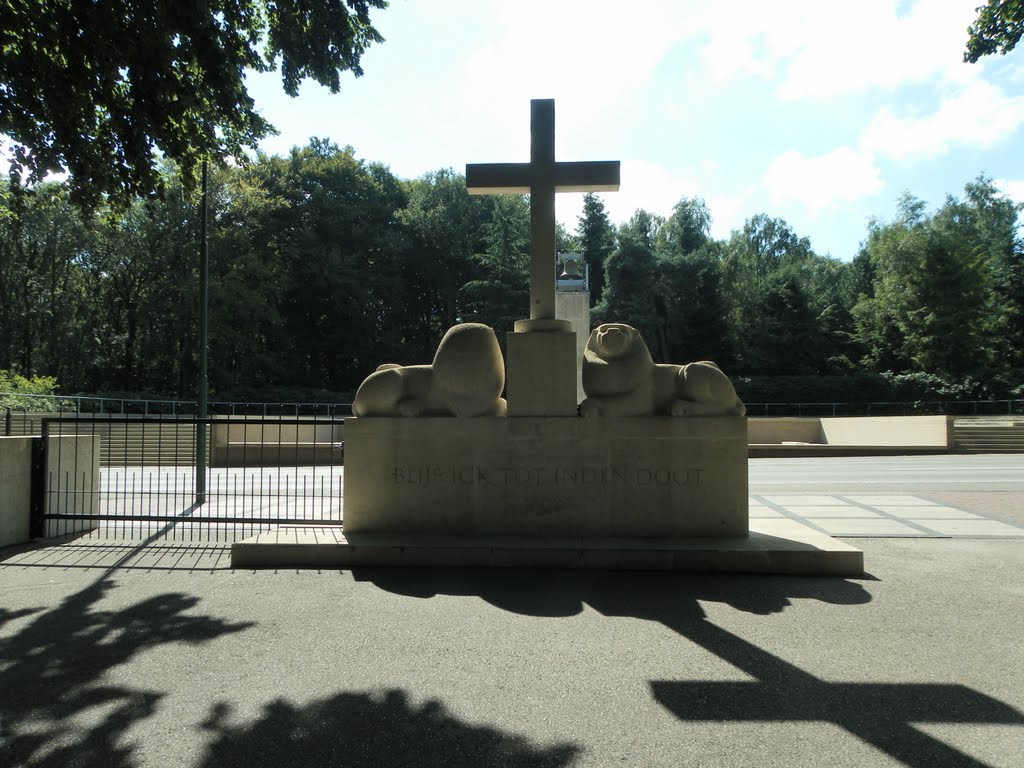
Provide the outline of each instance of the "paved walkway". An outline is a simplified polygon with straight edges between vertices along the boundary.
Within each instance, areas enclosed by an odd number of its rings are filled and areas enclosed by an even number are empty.
[[[960,504],[939,502],[919,495],[890,493],[867,495],[764,494],[750,497],[750,518],[772,518],[789,517],[827,534],[839,537],[933,537],[1024,538],[1024,525],[1012,522],[1017,516],[1013,506],[1023,494],[1000,494],[994,499],[988,494],[962,494],[956,499]],[[980,506],[989,508],[988,515],[973,510]]]
[[[860,538],[871,577],[848,579],[547,571],[378,569],[244,572],[229,570],[225,546],[85,541],[0,555],[0,763],[15,766],[116,766],[206,768],[425,766],[696,766],[777,768],[894,766],[1019,768],[1024,745],[1023,611],[1024,545],[1017,539]]]

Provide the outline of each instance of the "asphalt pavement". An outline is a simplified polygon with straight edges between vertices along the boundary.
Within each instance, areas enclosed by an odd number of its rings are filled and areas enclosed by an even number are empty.
[[[232,571],[226,544],[86,539],[53,546],[0,550],[0,765],[7,766],[442,766],[997,766],[1019,768],[1024,750],[1024,578],[1024,539],[866,538],[847,540],[864,550],[868,577],[853,579],[530,570],[399,569]],[[993,477],[952,491],[924,487],[924,497],[951,494],[1003,511],[1018,492],[998,489],[1002,461],[973,464]],[[819,459],[772,460],[763,470],[800,472],[780,463],[803,462],[808,482],[793,493],[843,491],[817,483]],[[761,468],[751,461],[752,487]]]

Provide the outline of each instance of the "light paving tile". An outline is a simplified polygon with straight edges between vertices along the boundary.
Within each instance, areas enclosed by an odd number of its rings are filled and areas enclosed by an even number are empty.
[[[833,496],[819,496],[808,495],[806,496],[764,496],[763,498],[772,503],[785,507],[808,506],[849,506],[848,502],[844,501]]]
[[[975,520],[922,520],[918,523],[943,535],[958,536],[981,536],[1024,537],[1024,529],[998,521],[983,519]]]
[[[972,513],[949,507],[935,506],[890,506],[876,505],[875,508],[892,516],[901,518],[926,519],[984,519],[980,516]]]
[[[811,519],[826,518],[872,518],[881,519],[883,515],[858,507],[819,506],[821,507],[798,507],[786,508],[793,514]]]
[[[897,535],[920,536],[928,535],[916,529],[897,521],[883,518],[877,519],[826,519],[814,520],[815,525],[833,535],[857,535],[862,536],[885,535]]]
[[[892,495],[885,496],[879,495],[846,495],[847,498],[858,503],[872,506],[887,505],[898,505],[921,506],[929,505],[942,506],[934,502],[928,501],[912,495],[902,495],[898,496]]]
[[[777,518],[784,518],[785,516],[780,512],[767,507],[750,507],[749,513],[749,517],[754,519]]]

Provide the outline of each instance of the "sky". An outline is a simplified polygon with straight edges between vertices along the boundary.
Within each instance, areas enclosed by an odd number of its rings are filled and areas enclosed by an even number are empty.
[[[281,154],[315,136],[354,147],[357,157],[387,164],[396,175],[408,179],[448,166],[462,173],[467,162],[526,162],[529,157],[529,100],[555,98],[557,160],[621,160],[621,191],[601,195],[614,223],[626,221],[638,207],[666,216],[684,195],[704,198],[712,215],[712,235],[725,238],[757,212],[783,218],[820,253],[850,260],[865,237],[869,219],[891,220],[901,193],[909,191],[935,209],[983,172],[1016,201],[1024,202],[1024,51],[992,56],[974,65],[961,63],[969,25],[981,0],[859,0],[855,3],[794,0],[710,2],[675,0],[394,0],[372,18],[386,40],[363,54],[364,77],[345,76],[338,95],[308,81],[294,100],[284,94],[277,74],[251,75],[248,82],[258,108],[281,132],[260,144],[264,151]],[[574,232],[583,195],[558,195],[558,219]]]

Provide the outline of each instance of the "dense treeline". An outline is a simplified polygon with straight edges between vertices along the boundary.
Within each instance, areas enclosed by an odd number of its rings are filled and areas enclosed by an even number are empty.
[[[933,213],[910,195],[903,197],[895,220],[871,222],[862,248],[850,262],[820,255],[784,221],[758,213],[724,241],[710,237],[711,214],[701,199],[682,199],[666,220],[642,210],[616,229],[596,196],[587,196],[576,234],[558,231],[559,248],[583,250],[591,266],[593,321],[619,320],[639,327],[658,361],[716,360],[738,380],[748,400],[1024,397],[1024,251],[1017,232],[1018,207],[982,176]],[[529,211],[524,197],[470,197],[461,176],[445,169],[412,181],[397,179],[385,165],[359,160],[352,150],[316,139],[286,157],[260,156],[245,165],[214,170],[210,185],[210,389],[220,399],[343,398],[381,361],[428,362],[444,329],[461,319],[488,322],[503,335],[528,307]],[[63,391],[194,397],[198,367],[198,207],[172,168],[166,168],[163,199],[138,203],[126,210],[101,210],[84,220],[63,183],[0,187],[0,370],[57,377]]]

